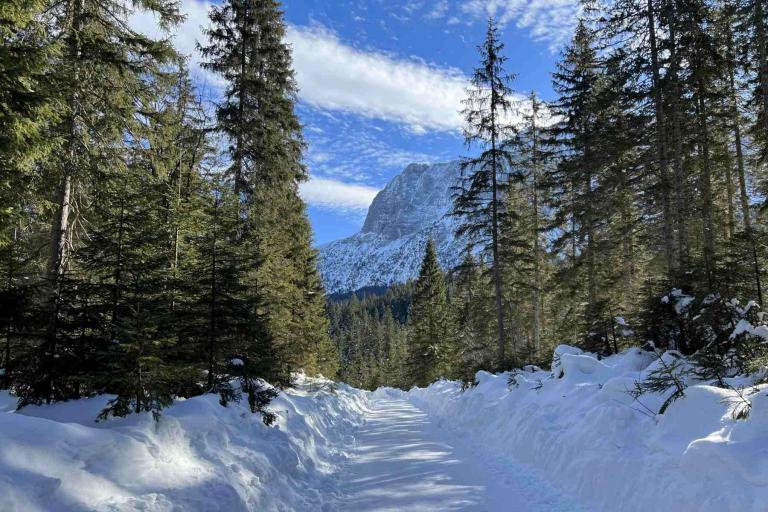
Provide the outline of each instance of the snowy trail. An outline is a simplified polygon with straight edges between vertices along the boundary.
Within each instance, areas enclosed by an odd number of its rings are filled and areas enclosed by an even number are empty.
[[[469,445],[442,429],[423,412],[407,400],[399,398],[371,398],[371,410],[366,423],[358,432],[355,454],[341,475],[346,498],[341,510],[351,512],[408,511],[567,512],[575,512],[583,509],[569,501],[523,466],[487,459],[475,453]]]

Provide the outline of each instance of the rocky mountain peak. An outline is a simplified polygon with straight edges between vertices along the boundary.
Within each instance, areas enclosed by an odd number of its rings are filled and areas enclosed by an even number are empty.
[[[451,187],[455,184],[460,172],[460,168],[457,162],[430,165],[422,164],[411,164],[399,175],[392,179],[388,185],[377,195],[370,207],[361,233],[375,233],[390,241],[415,233],[438,220],[451,210]]]
[[[458,266],[461,250],[465,246],[454,239],[456,219],[447,215],[452,207],[452,189],[460,175],[460,162],[429,164],[411,164],[399,175],[393,178],[376,197],[370,207],[362,231],[351,237],[330,243],[320,248],[319,268],[328,293],[352,291],[368,286],[384,286],[397,282],[403,282],[416,276],[427,240],[431,237],[435,241],[441,265],[447,269]]]

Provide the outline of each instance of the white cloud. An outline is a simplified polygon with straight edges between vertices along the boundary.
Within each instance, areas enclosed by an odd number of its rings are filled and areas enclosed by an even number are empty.
[[[379,191],[373,187],[346,183],[333,179],[313,177],[308,182],[301,184],[300,189],[301,196],[309,205],[334,209],[363,211],[367,209]]]
[[[553,52],[568,42],[572,34],[581,9],[578,0],[469,0],[461,5],[462,11],[476,18],[491,16],[496,17],[502,26],[514,22],[516,27],[527,30],[533,40],[547,43]]]
[[[289,26],[287,38],[293,49],[294,66],[302,100],[316,108],[353,113],[406,125],[415,133],[422,133],[427,130],[458,131],[463,124],[459,113],[468,79],[456,70],[434,66],[416,60],[395,57],[378,51],[357,49],[341,41],[337,35],[322,27],[305,27]],[[201,69],[199,65],[200,56],[196,49],[196,41],[203,41],[203,27],[208,25],[207,13],[212,4],[205,0],[182,0],[181,10],[188,17],[172,36],[178,50],[191,58],[191,67],[197,77],[214,86],[221,86],[221,79]],[[131,18],[131,25],[142,32],[154,35],[161,33],[153,16],[138,10]]]
[[[439,0],[431,11],[426,15],[427,19],[439,19],[443,18],[448,14],[450,7],[448,0]]]
[[[463,124],[459,113],[467,84],[466,77],[454,70],[433,66],[422,62],[399,58],[375,51],[364,51],[345,44],[333,33],[321,27],[308,28],[291,27],[287,35],[294,51],[294,63],[302,99],[315,107],[355,113],[361,115],[405,124],[418,133],[428,129],[444,131],[458,130]]]

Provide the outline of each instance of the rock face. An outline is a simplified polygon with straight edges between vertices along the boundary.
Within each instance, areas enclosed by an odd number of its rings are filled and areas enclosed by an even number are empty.
[[[456,184],[460,174],[459,162],[429,165],[412,164],[390,182],[376,197],[370,207],[362,230],[351,237],[333,242],[320,247],[319,267],[327,292],[332,293],[354,291],[367,286],[386,286],[393,283],[406,281],[417,276],[427,241],[431,237],[435,242],[440,262],[444,269],[451,269],[459,264],[464,245],[454,238],[456,219],[447,215],[452,207],[452,187]]]

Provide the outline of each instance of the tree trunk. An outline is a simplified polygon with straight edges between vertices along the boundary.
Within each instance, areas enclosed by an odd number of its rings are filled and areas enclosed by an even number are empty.
[[[114,272],[114,286],[112,296],[112,340],[117,339],[117,327],[119,320],[119,304],[121,296],[123,256],[123,244],[125,217],[125,205],[121,203],[121,208],[120,219],[118,228],[117,251],[117,259]]]
[[[739,186],[740,205],[743,225],[750,247],[750,254],[752,261],[753,273],[758,301],[762,308],[763,302],[760,269],[755,237],[753,229],[750,208],[750,200],[747,188],[741,128],[741,119],[739,105],[739,95],[736,87],[735,70],[736,55],[734,49],[733,34],[729,23],[727,27],[727,38],[729,93],[729,112],[733,136],[736,158],[736,169]]]
[[[736,168],[739,185],[740,197],[740,203],[744,227],[746,231],[751,231],[751,225],[750,202],[747,190],[742,139],[741,132],[741,127],[737,93],[735,83],[735,71],[731,65],[729,69],[729,91],[730,113],[736,157]],[[732,46],[732,41],[729,36],[729,46]]]
[[[499,165],[497,151],[498,137],[497,114],[496,110],[499,99],[495,86],[497,78],[495,74],[495,55],[490,52],[492,63],[489,67],[491,71],[491,83],[493,84],[491,92],[491,129],[492,163],[492,241],[493,265],[493,274],[495,297],[495,304],[497,316],[498,356],[498,369],[502,370],[506,362],[505,347],[504,318],[500,264],[498,255],[499,249],[498,239],[499,235],[498,208],[498,187],[497,178],[499,170]]]
[[[704,99],[704,92],[705,88],[701,77],[699,77],[697,85],[697,114],[699,122],[699,139],[698,144],[701,162],[700,186],[702,193],[702,217],[705,265],[709,289],[712,290],[714,285],[715,245],[712,211],[713,206],[712,199],[709,136],[706,103]]]
[[[71,200],[73,180],[72,175],[68,170],[61,181],[57,203],[58,208],[54,219],[50,242],[51,248],[51,253],[49,263],[49,280],[53,296],[58,295],[61,282],[67,263],[68,250],[71,240],[69,219],[71,211]]]
[[[213,389],[214,385],[214,373],[216,333],[217,283],[217,235],[219,206],[219,202],[218,198],[214,198],[214,211],[211,248],[212,254],[210,295],[209,314],[208,373],[207,386],[209,391]]]
[[[656,137],[657,155],[661,186],[663,223],[662,227],[665,259],[668,272],[672,271],[674,258],[673,237],[673,232],[671,220],[670,181],[669,177],[666,134],[666,122],[664,106],[661,90],[660,71],[653,6],[652,0],[647,0],[647,16],[653,83],[653,96],[656,126]]]
[[[236,139],[235,174],[234,178],[235,192],[238,202],[243,189],[243,175],[244,161],[243,157],[244,135],[245,102],[246,98],[245,87],[245,78],[247,67],[247,46],[249,30],[249,2],[245,2],[244,6],[242,26],[241,30],[240,67],[238,98],[238,131]]]
[[[51,251],[48,271],[50,288],[53,295],[57,295],[59,291],[61,278],[64,273],[67,263],[67,251],[71,242],[70,223],[71,204],[73,188],[73,170],[71,166],[76,162],[76,139],[78,135],[77,121],[78,101],[77,88],[81,86],[79,81],[80,41],[79,33],[81,29],[83,13],[83,0],[74,0],[67,37],[68,55],[72,67],[71,92],[68,101],[68,119],[67,134],[65,142],[67,162],[63,167],[57,195],[57,210],[52,224],[50,245]]]
[[[674,140],[673,149],[673,161],[675,208],[675,213],[677,233],[677,268],[682,269],[688,268],[687,217],[687,200],[685,172],[683,161],[683,143],[680,101],[682,96],[679,77],[679,59],[677,53],[677,40],[676,21],[673,10],[673,4],[669,1],[667,9],[667,20],[669,28],[669,40],[670,66],[669,75],[667,79],[671,87],[671,100],[672,136]]]
[[[735,193],[732,175],[732,170],[733,160],[730,152],[726,150],[725,161],[725,166],[726,196],[726,222],[725,239],[730,240],[735,233],[735,216],[734,199]]]
[[[760,104],[762,112],[761,121],[761,128],[763,140],[764,145],[768,136],[768,41],[766,41],[766,28],[764,22],[764,6],[762,0],[754,0],[754,8],[755,42],[758,52],[758,81],[760,89]],[[768,150],[764,147],[764,152]],[[764,159],[766,154],[762,154]]]
[[[142,313],[142,304],[140,286],[140,278],[137,277],[135,286],[136,292],[136,303],[135,307],[136,323],[137,345],[137,359],[136,363],[137,379],[135,391],[135,397],[136,401],[135,410],[137,414],[141,413],[144,396],[143,388],[144,380],[142,360],[144,356],[144,343]]]
[[[534,354],[538,354],[540,347],[541,313],[541,285],[540,252],[539,227],[539,212],[538,169],[539,158],[538,155],[538,135],[536,121],[536,117],[538,114],[538,104],[536,98],[532,97],[532,171],[533,215],[534,271],[532,324],[532,341]]]
[[[8,325],[6,326],[5,341],[5,347],[3,365],[4,371],[2,387],[0,389],[9,389],[11,382],[11,347],[13,335],[13,324],[15,320],[12,312],[8,319]],[[12,290],[15,270],[14,259],[15,259],[14,250],[15,245],[18,239],[18,229],[14,228],[11,242],[8,247],[7,277],[6,282],[6,291],[9,292]]]
[[[585,224],[587,240],[587,290],[588,294],[587,317],[591,327],[594,323],[596,319],[597,293],[596,286],[596,253],[593,206],[594,202],[592,183],[591,154],[590,147],[586,144],[583,150],[585,169],[585,174],[584,187],[587,199],[585,207]],[[588,129],[584,129],[585,135]]]
[[[502,297],[502,292],[500,268],[498,254],[498,209],[497,170],[496,141],[494,136],[492,141],[493,161],[492,165],[493,169],[492,184],[492,249],[494,262],[493,265],[493,273],[495,297],[495,304],[497,315],[498,357],[499,370],[501,370],[505,364],[505,346],[504,317]]]

